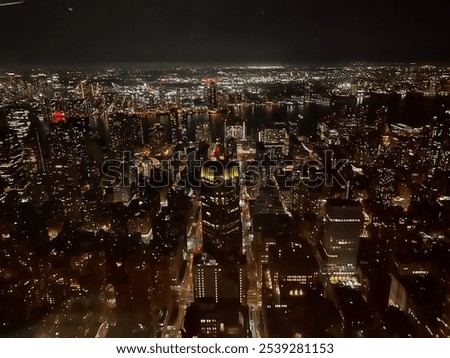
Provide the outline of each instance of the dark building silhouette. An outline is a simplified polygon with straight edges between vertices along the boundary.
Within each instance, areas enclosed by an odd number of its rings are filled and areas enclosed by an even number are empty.
[[[248,314],[248,310],[241,306],[238,301],[230,300],[222,300],[218,303],[206,300],[205,301],[193,303],[187,310],[185,322],[186,332],[186,337],[213,338],[243,338],[247,337]]]
[[[290,297],[302,296],[313,291],[318,290],[319,286],[319,267],[312,250],[306,240],[302,242],[291,242],[290,246],[272,245],[269,249],[269,257],[267,267],[264,273],[270,281],[274,298],[276,302],[284,301]]]
[[[203,235],[203,248],[205,252],[209,253],[218,258],[240,254],[242,245],[242,234],[241,213],[239,203],[240,196],[239,179],[239,164],[235,162],[213,161],[208,161],[203,166],[201,172],[201,191],[202,213]]]

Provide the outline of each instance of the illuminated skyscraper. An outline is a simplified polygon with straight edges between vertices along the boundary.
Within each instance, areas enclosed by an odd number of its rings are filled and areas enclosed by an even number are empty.
[[[373,188],[376,194],[375,201],[381,203],[384,207],[388,207],[390,205],[391,201],[395,194],[395,170],[390,168],[382,167],[376,169],[376,172],[371,175],[374,179]]]
[[[10,189],[22,189],[24,182],[24,174],[22,166],[22,148],[15,131],[7,127],[0,127],[0,176],[7,190]]]
[[[203,245],[204,251],[216,257],[225,257],[241,253],[242,239],[242,234],[241,213],[239,203],[240,196],[239,185],[239,164],[235,162],[209,161],[203,165],[201,172],[201,191],[203,234]]]
[[[15,130],[20,144],[22,148],[23,164],[25,172],[34,172],[38,165],[37,164],[38,156],[42,164],[44,162],[38,147],[39,143],[36,141],[37,137],[37,128],[32,125],[32,117],[28,109],[26,109],[20,106],[10,108],[7,112],[7,117],[8,127]]]
[[[174,144],[178,143],[179,139],[179,124],[178,113],[176,108],[172,108],[169,113],[170,129],[170,140],[172,144]]]
[[[142,145],[143,139],[142,127],[142,123],[140,118],[132,117],[125,117],[121,117],[109,118],[110,144],[111,150],[115,153],[116,157],[121,158],[124,151],[129,151],[133,152],[134,148],[138,146]]]
[[[321,266],[322,274],[327,275],[331,282],[345,281],[351,279],[356,272],[356,268],[359,240],[363,227],[363,216],[361,204],[351,200],[329,199],[326,203],[324,209],[324,230],[321,248],[322,264]]]
[[[16,130],[17,136],[22,146],[23,144],[24,138],[28,135],[28,131],[31,124],[30,114],[28,110],[20,108],[16,108],[11,111],[8,117],[8,126],[12,129]]]
[[[211,110],[218,107],[217,94],[217,79],[211,78],[210,78],[206,80],[207,88],[207,98],[208,106]]]
[[[150,147],[153,154],[155,154],[159,153],[162,148],[164,148],[167,144],[166,131],[166,127],[160,123],[156,123],[150,127],[148,131],[148,143]]]
[[[84,144],[84,133],[82,126],[78,126],[73,123],[59,122],[50,124],[50,131],[48,140],[49,146],[50,158],[53,165],[59,165],[68,166],[81,163],[84,156],[86,156],[86,152]]]
[[[188,140],[188,115],[187,113],[183,113],[181,114],[180,125],[180,129],[179,134],[180,132],[180,138],[182,142],[187,142]]]
[[[61,201],[68,216],[72,213],[77,212],[80,203],[79,198],[83,181],[85,177],[84,165],[87,160],[87,153],[85,143],[85,135],[88,128],[87,122],[77,121],[76,120],[67,122],[64,116],[55,116],[55,120],[50,126],[50,131],[48,139],[48,147],[50,156],[47,168],[48,168],[51,180],[50,194],[55,198]]]

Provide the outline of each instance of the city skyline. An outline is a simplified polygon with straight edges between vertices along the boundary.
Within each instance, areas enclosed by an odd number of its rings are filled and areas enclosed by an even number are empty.
[[[450,301],[449,231],[450,203],[450,67],[412,64],[370,65],[356,64],[348,66],[184,66],[81,69],[77,68],[0,71],[0,331],[2,337],[298,337],[449,337]]]

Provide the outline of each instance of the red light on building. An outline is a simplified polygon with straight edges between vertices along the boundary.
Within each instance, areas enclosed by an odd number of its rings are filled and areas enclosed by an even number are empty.
[[[195,249],[195,253],[198,254],[203,253],[203,247],[198,247]]]
[[[60,121],[65,121],[65,114],[62,112],[57,111],[57,112],[54,113],[54,122],[57,123],[62,122]]]

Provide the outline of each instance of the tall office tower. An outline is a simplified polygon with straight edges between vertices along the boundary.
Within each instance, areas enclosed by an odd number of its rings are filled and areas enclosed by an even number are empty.
[[[76,216],[81,203],[78,199],[81,195],[81,187],[83,186],[86,176],[84,164],[86,161],[87,153],[84,140],[85,130],[87,130],[87,124],[73,122],[69,122],[56,116],[54,122],[50,124],[50,130],[48,140],[48,146],[50,157],[47,167],[51,179],[50,194],[55,198],[61,201],[68,218],[73,214]]]
[[[151,126],[148,130],[148,145],[150,146],[151,152],[153,155],[159,153],[163,147],[164,148],[167,144],[166,131],[166,127],[163,125],[159,123],[155,123],[155,124]]]
[[[39,166],[38,161],[43,164],[43,158],[39,150],[39,141],[37,135],[37,127],[33,126],[31,116],[29,110],[19,107],[10,108],[7,115],[8,127],[15,130],[23,152],[23,163],[25,172],[32,173],[36,172]]]
[[[372,178],[373,182],[372,186],[375,193],[375,202],[380,203],[385,207],[388,207],[391,203],[391,201],[395,194],[395,170],[391,168],[384,167],[380,167],[373,170],[375,171],[369,176]]]
[[[133,152],[135,147],[141,146],[143,142],[142,123],[140,118],[121,116],[114,117],[109,117],[110,147],[118,159],[122,158],[125,151]]]
[[[207,161],[203,166],[201,172],[201,191],[202,213],[203,245],[204,251],[218,258],[225,257],[240,254],[242,245],[242,234],[241,213],[239,203],[240,199],[239,180],[239,164],[236,162],[214,161]]]
[[[229,121],[225,121],[225,155],[228,159],[233,160],[237,160],[237,152],[238,142],[241,142],[245,140],[246,123],[242,121],[227,120]]]
[[[429,126],[429,130],[428,131],[430,140],[429,140],[422,156],[422,160],[428,165],[429,174],[434,174],[438,170],[446,171],[450,166],[450,150],[449,152],[450,145],[448,139],[450,120],[450,114],[447,113],[443,116],[437,116],[433,118]]]
[[[178,86],[176,89],[176,99],[175,97],[176,105],[179,109],[180,108],[182,107],[181,94],[181,90]]]
[[[170,132],[169,139],[171,144],[175,144],[178,143],[179,139],[179,124],[178,113],[176,108],[171,108],[170,112],[169,112]]]
[[[304,104],[309,103],[311,100],[311,88],[310,84],[306,84],[304,90]]]
[[[160,108],[164,108],[165,106],[165,96],[164,85],[164,81],[160,80],[159,82],[158,80],[158,90],[159,100]]]
[[[429,93],[433,95],[436,95],[437,89],[438,80],[436,76],[434,76],[430,79],[429,86]]]
[[[208,106],[211,110],[218,107],[217,94],[217,79],[213,78],[209,78],[205,80],[207,87],[207,100]]]
[[[22,148],[15,131],[7,127],[2,126],[0,129],[0,178],[3,183],[1,183],[6,190],[23,189],[25,182],[25,176],[22,165]]]
[[[187,142],[188,140],[188,114],[186,113],[182,113],[180,125],[180,138],[183,143]]]
[[[68,166],[82,163],[86,158],[87,154],[84,141],[84,137],[86,133],[88,124],[84,128],[82,123],[59,121],[61,122],[55,122],[50,125],[50,130],[48,139],[50,158],[53,165],[59,165]]]
[[[48,147],[50,156],[50,160],[53,165],[55,161],[63,162],[66,163],[68,158],[72,153],[72,143],[67,126],[64,125],[64,123],[59,122],[57,123],[51,123],[49,130],[48,143]]]
[[[357,202],[350,200],[328,199],[324,207],[324,213],[323,222],[324,228],[323,237],[321,243],[321,272],[328,277],[331,283],[336,283],[340,281],[347,281],[352,279],[356,271],[357,256],[360,236],[362,232],[364,219],[361,205]]]
[[[375,115],[374,124],[377,130],[381,135],[385,135],[387,133],[389,129],[387,121],[387,112],[388,110],[386,106],[382,106],[382,107],[375,111]]]
[[[31,120],[29,111],[25,109],[19,108],[15,108],[9,112],[8,119],[8,126],[12,129],[16,131],[19,140],[22,146],[24,145],[24,138],[28,135],[28,131],[31,125]]]
[[[247,291],[248,287],[246,265],[246,258],[243,254],[235,257],[230,261],[223,260],[219,261],[205,253],[195,255],[193,265],[194,289],[194,299],[213,299],[217,304],[220,300],[229,299],[239,300],[240,304],[246,304]]]

